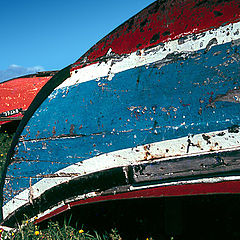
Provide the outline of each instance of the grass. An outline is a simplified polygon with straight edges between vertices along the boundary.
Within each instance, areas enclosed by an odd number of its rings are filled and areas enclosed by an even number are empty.
[[[13,135],[12,134],[8,134],[5,130],[5,132],[0,132],[0,173],[2,173],[2,171],[5,161],[6,161],[7,153],[10,147]]]
[[[19,228],[9,231],[5,231],[2,229],[0,229],[2,239],[11,240],[37,240],[41,239],[50,240],[63,240],[67,239],[72,240],[122,240],[116,229],[112,229],[111,233],[108,233],[100,235],[96,232],[94,232],[91,235],[89,232],[85,232],[84,228],[78,229],[71,226],[65,222],[61,227],[58,222],[49,222],[46,229],[41,230],[38,225],[32,224],[34,223],[27,220],[17,227]]]

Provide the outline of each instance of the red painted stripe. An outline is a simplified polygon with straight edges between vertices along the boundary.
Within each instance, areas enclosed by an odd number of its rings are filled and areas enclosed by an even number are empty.
[[[95,45],[73,65],[72,71],[81,67],[80,62],[87,57],[90,63],[100,57],[105,56],[110,47],[114,53],[120,54],[129,53],[145,48],[156,45],[162,42],[173,40],[192,33],[199,33],[228,23],[237,22],[240,18],[240,0],[225,1],[227,2],[217,0],[207,1],[199,0],[195,1],[189,0],[170,0],[165,3],[158,4],[161,1],[157,1],[123,24],[111,33],[101,40]]]
[[[35,223],[39,223],[63,212],[72,207],[81,205],[85,204],[101,202],[115,200],[119,200],[139,198],[156,198],[160,197],[181,196],[206,195],[207,194],[235,194],[240,193],[240,181],[226,181],[228,182],[211,183],[191,184],[172,186],[168,186],[152,188],[134,191],[113,195],[99,196],[91,198],[79,200],[80,201],[74,201],[49,213],[42,217],[36,220]]]
[[[21,108],[24,110],[27,110],[32,101],[37,94],[43,86],[47,81],[53,77],[51,76],[47,76],[49,77],[41,77],[23,78],[19,78],[4,82],[0,84],[0,113],[16,109]],[[5,123],[7,122],[0,122],[0,125]]]
[[[69,209],[70,209],[69,205],[65,205],[63,206],[62,206],[48,214],[47,214],[41,218],[38,219],[34,221],[34,224],[40,223],[41,222],[52,217],[52,213],[54,212],[54,216],[55,216],[68,210]]]

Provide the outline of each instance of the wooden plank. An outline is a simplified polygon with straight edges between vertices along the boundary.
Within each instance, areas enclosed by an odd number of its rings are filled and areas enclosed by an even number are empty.
[[[27,209],[32,216],[47,211],[62,201],[74,201],[79,197],[88,198],[109,193],[109,199],[114,199],[114,189],[131,198],[138,187],[139,192],[135,197],[148,196],[162,196],[160,191],[153,192],[150,187],[152,183],[163,184],[181,180],[178,195],[221,192],[217,184],[212,188],[204,184],[199,187],[200,181],[207,175],[215,176],[213,181],[238,181],[240,140],[239,121],[240,104],[239,99],[239,34],[240,30],[239,1],[209,1],[171,0],[157,1],[124,23],[96,44],[76,62],[62,70],[51,79],[38,94],[23,118],[16,134],[10,151],[3,190],[4,195],[3,218],[8,220],[17,212],[21,213]],[[186,188],[181,188],[190,177],[198,182],[192,181],[193,191],[186,192]],[[106,173],[116,174],[115,178],[120,177],[121,181],[115,182],[104,177]],[[32,204],[40,207],[32,214]]]
[[[240,170],[240,151],[233,151],[231,152],[227,152],[215,154],[210,154],[207,156],[203,155],[184,158],[180,158],[172,159],[165,161],[158,161],[150,163],[146,163],[140,166],[134,166],[132,170],[132,176],[135,183],[150,181],[168,180],[182,177],[186,177],[203,176],[207,174],[221,173],[234,171],[237,172]]]

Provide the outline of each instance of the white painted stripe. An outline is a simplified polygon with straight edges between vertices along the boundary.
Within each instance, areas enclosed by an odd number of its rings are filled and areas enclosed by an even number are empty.
[[[60,202],[59,202],[57,206],[55,206],[52,208],[45,211],[43,212],[45,213],[41,213],[36,216],[32,218],[31,219],[32,222],[36,220],[35,217],[40,218],[50,213],[55,210],[59,209],[59,208],[64,206],[65,204],[66,203],[62,201]],[[70,210],[70,205],[69,208]]]
[[[217,131],[204,134],[211,143],[208,142],[204,139],[202,134],[198,134],[193,136],[188,136],[176,139],[158,142],[154,143],[116,151],[98,156],[79,162],[56,172],[59,177],[49,178],[45,178],[32,186],[31,191],[32,196],[30,198],[30,190],[26,189],[4,205],[3,208],[3,216],[5,218],[14,211],[31,200],[36,198],[43,194],[47,190],[55,186],[71,180],[77,177],[117,167],[121,167],[131,165],[136,165],[147,161],[153,157],[159,159],[153,161],[166,161],[172,159],[201,155],[217,152],[231,151],[240,149],[240,133],[229,133],[227,129],[223,131]],[[187,151],[190,139],[191,143],[188,153]],[[146,146],[149,154],[147,154],[148,158],[146,160]],[[69,174],[75,174],[70,178]],[[66,177],[63,177],[65,173]]]
[[[213,184],[214,183],[230,181],[235,181],[240,180],[240,176],[229,176],[225,177],[219,177],[205,178],[193,180],[181,181],[172,182],[159,184],[149,185],[138,187],[130,186],[130,190],[133,191],[145,189],[152,188],[160,187],[171,186],[185,185],[190,184],[201,184],[205,183],[205,184],[209,183]]]
[[[109,81],[113,78],[114,74],[130,69],[150,64],[165,59],[169,54],[176,53],[176,54],[180,53],[188,55],[189,53],[205,49],[208,45],[211,40],[215,38],[216,40],[213,45],[219,45],[231,42],[240,38],[239,34],[240,30],[240,22],[232,23],[225,26],[220,27],[216,29],[209,30],[202,33],[196,34],[192,34],[187,36],[183,43],[179,43],[178,39],[166,42],[160,46],[160,45],[153,48],[134,52],[120,57],[121,58],[112,58],[108,62],[96,63],[77,70],[77,72],[73,71],[71,72],[71,76],[67,79],[60,85],[56,89],[62,88],[89,81],[94,79],[98,80],[103,77],[107,77]],[[49,98],[54,97],[54,92],[49,96]],[[110,48],[107,54],[110,54],[111,50]]]

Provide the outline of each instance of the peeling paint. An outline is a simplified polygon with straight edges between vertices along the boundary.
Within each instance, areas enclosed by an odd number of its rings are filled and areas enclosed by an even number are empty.
[[[127,194],[129,198],[137,185],[142,191],[147,185],[172,183],[178,180],[184,185],[184,179],[194,178],[190,184],[200,184],[203,190],[206,183],[200,183],[203,176],[214,174],[214,181],[222,181],[218,178],[239,171],[240,134],[239,129],[240,93],[239,78],[239,34],[240,30],[239,15],[236,1],[224,1],[220,4],[216,1],[183,1],[177,1],[157,1],[129,20],[100,41],[75,63],[66,68],[64,74],[57,77],[51,83],[54,87],[47,89],[52,94],[43,99],[27,123],[21,135],[5,177],[3,216],[10,221],[13,215],[20,216],[24,209],[30,209],[34,206],[45,206],[33,214],[50,213],[48,209],[54,209],[58,203],[60,212],[70,208],[73,201],[110,195],[109,199],[119,193]]]

